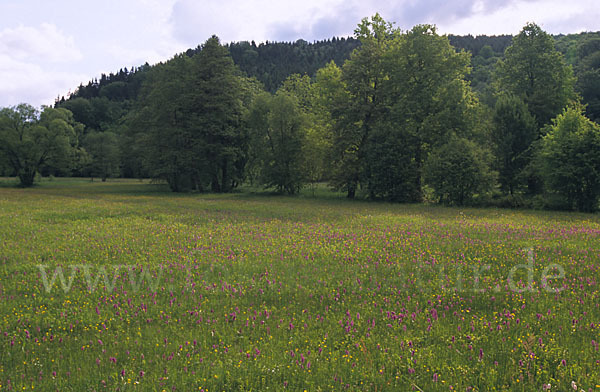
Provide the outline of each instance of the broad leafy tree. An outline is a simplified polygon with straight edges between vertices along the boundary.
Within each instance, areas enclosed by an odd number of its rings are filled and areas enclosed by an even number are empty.
[[[268,144],[267,141],[268,118],[272,97],[271,93],[264,92],[257,94],[252,102],[244,120],[248,130],[249,136],[247,159],[245,170],[246,178],[252,186],[263,183],[262,172],[266,161]]]
[[[344,63],[342,77],[349,98],[334,139],[334,151],[338,154],[335,158],[337,168],[332,183],[339,189],[345,190],[349,199],[354,197],[359,185],[368,183],[368,162],[366,157],[370,135],[387,110],[384,94],[383,84],[388,76],[384,64],[384,58],[390,44],[400,32],[377,14],[370,19],[364,18],[355,31],[355,37],[361,42],[361,46],[352,53],[350,59]]]
[[[87,134],[84,139],[83,145],[90,156],[90,161],[88,167],[91,176],[100,177],[103,182],[108,178],[119,175],[120,163],[119,138],[114,132],[98,132],[94,131]]]
[[[420,201],[422,192],[422,167],[432,149],[446,142],[450,133],[470,138],[475,131],[478,102],[465,80],[469,64],[469,55],[464,52],[457,52],[450,44],[447,37],[438,35],[434,26],[420,25],[393,39],[383,61],[388,74],[382,84],[386,103],[386,115],[381,118],[370,143],[369,185],[372,195],[398,201]]]
[[[499,183],[504,191],[512,194],[524,184],[523,171],[531,160],[532,144],[539,134],[534,117],[530,113],[522,99],[513,95],[502,95],[497,101],[494,109],[491,133],[492,150],[495,156],[495,166],[499,175]]]
[[[566,64],[562,56],[554,47],[554,39],[535,24],[529,23],[514,37],[512,45],[505,50],[505,58],[497,63],[496,78],[496,86],[498,91],[511,93],[523,99],[532,114],[536,119],[539,128],[547,124],[566,107],[569,102],[575,98],[574,89],[574,79],[571,67]]]
[[[319,97],[320,92],[317,84],[313,83],[308,75],[302,75],[294,74],[285,80],[278,91],[293,96],[296,100],[303,114],[305,127],[304,132],[305,136],[302,140],[302,158],[303,182],[309,184],[314,189],[316,183],[322,180],[325,175],[326,156],[329,151],[329,115],[327,108],[321,105],[322,101]]]
[[[251,130],[251,150],[256,155],[255,159],[259,169],[257,176],[260,182],[267,188],[273,188],[282,193],[295,194],[301,189],[306,179],[305,170],[305,160],[303,154],[303,147],[306,143],[306,117],[296,97],[281,89],[273,96],[266,94],[258,98],[249,112],[249,126]]]
[[[63,108],[56,109],[45,107],[41,113],[31,106],[26,104],[21,104],[15,107],[0,109],[0,157],[4,158],[19,178],[21,185],[27,187],[33,185],[36,174],[44,167],[51,167],[59,170],[68,171],[76,159],[79,152],[78,147],[78,137],[84,126],[74,121],[72,113],[68,110]]]
[[[342,69],[342,82],[347,94],[345,110],[336,112],[332,152],[336,155],[333,183],[337,188],[347,190],[349,197],[353,197],[359,185],[367,190],[370,197],[399,201],[417,201],[421,199],[421,184],[423,164],[432,148],[445,142],[447,135],[454,133],[468,138],[475,132],[478,103],[465,78],[469,70],[469,55],[464,52],[457,52],[450,44],[447,37],[438,35],[434,26],[420,24],[404,34],[377,15],[369,20],[365,18],[356,30],[355,35],[362,43],[361,47],[355,50]]]
[[[543,175],[549,192],[554,192],[563,197],[568,207],[587,212],[595,211],[598,207],[598,203],[600,195],[600,126],[584,116],[582,107],[575,106],[564,110],[553,122],[547,135],[542,139],[539,158],[541,162]]]

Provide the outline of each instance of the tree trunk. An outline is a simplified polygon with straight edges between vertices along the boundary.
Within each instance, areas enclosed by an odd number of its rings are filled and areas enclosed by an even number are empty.
[[[220,193],[221,191],[221,190],[218,177],[216,174],[213,174],[213,177],[211,183],[211,191],[214,193]]]
[[[347,198],[349,199],[353,199],[355,198],[356,186],[353,184],[348,184],[347,193]]]
[[[221,192],[229,192],[230,190],[229,188],[228,190],[229,184],[229,182],[228,163],[226,159],[224,159],[223,158],[221,174],[222,172],[221,185]]]
[[[33,185],[35,177],[36,171],[32,169],[21,169],[18,174],[18,176],[20,180],[20,185],[24,187],[30,187]]]

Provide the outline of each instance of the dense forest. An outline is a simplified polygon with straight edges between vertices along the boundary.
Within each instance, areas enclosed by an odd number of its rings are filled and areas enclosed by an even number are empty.
[[[517,36],[440,36],[434,26],[420,25],[403,32],[377,15],[360,23],[353,38],[337,38],[314,42],[241,42],[222,45],[217,37],[159,64],[122,69],[79,86],[70,96],[57,99],[55,106],[37,110],[26,104],[0,110],[0,174],[18,176],[23,186],[32,185],[36,175],[110,177],[148,177],[166,181],[173,191],[230,192],[242,184],[256,185],[291,194],[322,181],[352,197],[404,202],[430,201],[456,205],[472,204],[596,210],[600,193],[600,73],[600,32],[552,36],[534,24],[527,24]]]

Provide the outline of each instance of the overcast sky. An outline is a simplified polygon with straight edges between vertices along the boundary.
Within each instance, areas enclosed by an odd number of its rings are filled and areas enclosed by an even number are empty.
[[[38,106],[44,104],[50,105],[58,95],[63,95],[102,73],[108,73],[147,62],[153,64],[202,43],[214,33],[224,41],[293,41],[302,38],[308,41],[351,35],[360,19],[378,12],[387,20],[395,22],[403,30],[420,23],[432,23],[437,25],[440,32],[450,34],[516,34],[527,21],[535,22],[551,33],[569,33],[600,30],[600,9],[596,0],[377,0],[278,0],[52,0],[0,0],[0,108],[25,102]]]

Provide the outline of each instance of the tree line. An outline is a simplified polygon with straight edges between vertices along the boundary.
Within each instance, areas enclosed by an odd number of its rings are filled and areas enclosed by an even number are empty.
[[[56,108],[43,108],[41,112],[25,104],[0,111],[0,171],[18,176],[25,187],[32,184],[36,173],[60,175],[150,177],[166,181],[173,191],[229,192],[245,182],[293,195],[303,188],[323,181],[348,196],[402,202],[428,201],[454,205],[478,204],[574,209],[594,212],[600,195],[600,129],[597,124],[600,96],[600,37],[596,34],[552,37],[535,24],[527,24],[516,37],[460,37],[439,35],[434,25],[418,25],[405,32],[376,15],[361,21],[352,39],[337,39],[311,44],[301,41],[283,45],[245,43],[222,45],[215,35],[199,47],[156,65],[122,70],[80,87],[69,99],[57,100]],[[268,69],[266,58],[288,59],[278,72]]]

